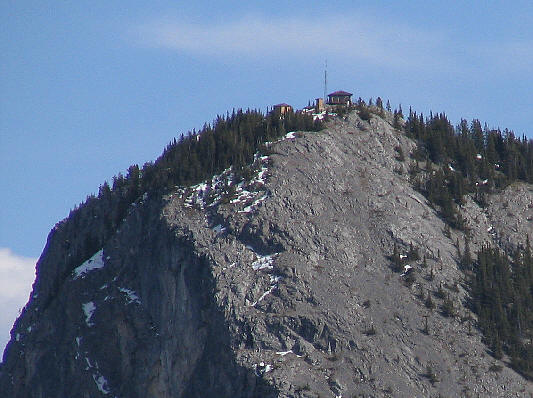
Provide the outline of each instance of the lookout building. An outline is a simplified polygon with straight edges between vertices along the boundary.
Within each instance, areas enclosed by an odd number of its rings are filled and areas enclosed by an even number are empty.
[[[291,112],[293,109],[291,105],[285,103],[281,103],[273,106],[273,112],[277,113],[282,116],[289,112]]]
[[[328,95],[328,100],[327,104],[330,105],[341,105],[350,106],[352,102],[350,97],[354,94],[344,91],[336,91]]]

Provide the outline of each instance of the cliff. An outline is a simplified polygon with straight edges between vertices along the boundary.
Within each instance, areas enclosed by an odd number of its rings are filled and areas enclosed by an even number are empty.
[[[256,158],[251,177],[238,181],[230,169],[197,186],[176,189],[164,195],[146,194],[131,205],[119,228],[89,258],[72,265],[72,252],[90,236],[101,235],[102,226],[97,217],[75,226],[59,226],[52,231],[38,265],[38,274],[31,299],[16,323],[0,369],[0,388],[8,397],[351,397],[381,397],[464,396],[511,397],[533,395],[533,384],[489,354],[469,307],[465,276],[458,266],[465,236],[462,231],[449,231],[435,210],[409,183],[408,162],[397,157],[398,147],[408,157],[417,145],[394,127],[391,114],[364,121],[354,111],[343,118],[334,118],[321,132],[297,132],[269,145],[270,155]],[[527,233],[533,236],[533,187],[517,182],[501,192],[492,194],[485,209],[468,197],[461,211],[471,229],[469,241],[473,252],[487,242],[502,248],[525,242]],[[420,297],[444,289],[456,316],[442,314],[443,299],[433,296],[437,308],[429,309]],[[394,272],[391,257],[395,248],[410,261],[404,272]]]

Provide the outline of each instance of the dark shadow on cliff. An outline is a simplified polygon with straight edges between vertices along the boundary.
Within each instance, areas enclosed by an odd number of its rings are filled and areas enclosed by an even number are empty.
[[[234,347],[241,344],[233,339],[230,333],[230,327],[222,309],[217,305],[215,297],[215,281],[212,273],[210,260],[197,252],[194,247],[194,237],[190,231],[169,226],[161,215],[165,202],[159,201],[149,210],[151,222],[141,226],[143,238],[136,243],[126,236],[124,244],[129,245],[140,254],[148,252],[153,253],[151,266],[156,268],[137,269],[146,274],[137,276],[138,281],[149,280],[154,273],[165,274],[157,280],[165,286],[153,286],[150,293],[145,287],[139,286],[142,301],[156,309],[151,315],[157,325],[158,311],[166,312],[165,301],[172,300],[170,296],[185,297],[184,302],[174,304],[179,309],[173,319],[173,326],[169,331],[179,346],[176,351],[192,351],[194,355],[186,359],[189,376],[182,380],[180,397],[254,398],[278,396],[278,392],[251,368],[247,368],[237,363]],[[176,286],[176,292],[168,292],[168,286]],[[166,325],[158,324],[158,329],[164,331]],[[167,280],[174,278],[175,282],[166,285]],[[144,230],[144,225],[150,225],[149,230]],[[183,354],[178,358],[183,361]],[[193,347],[184,347],[188,344]]]
[[[20,343],[13,338],[0,369],[0,386],[6,395],[21,398],[32,396],[54,396],[60,398],[85,395],[104,396],[106,391],[118,397],[139,397],[154,396],[170,398],[201,397],[244,398],[277,397],[277,391],[250,368],[237,364],[234,347],[241,344],[232,340],[229,324],[215,298],[215,283],[211,270],[210,260],[199,255],[195,249],[192,234],[185,229],[177,230],[168,225],[162,213],[165,201],[158,196],[138,204],[127,216],[120,228],[103,242],[106,267],[90,272],[85,278],[72,279],[72,269],[94,253],[90,250],[74,264],[64,262],[78,242],[83,242],[99,228],[89,223],[69,235],[67,230],[51,234],[47,248],[42,256],[38,275],[39,299],[28,306],[18,321],[13,335],[25,331]],[[88,302],[94,303],[94,312],[90,316],[82,310]],[[63,244],[67,239],[72,243],[68,246]]]
[[[244,367],[237,364],[230,334],[229,327],[222,311],[215,302],[214,289],[214,281],[210,273],[208,260],[204,258],[199,258],[198,266],[202,268],[200,281],[189,280],[192,286],[205,289],[202,293],[203,297],[202,301],[208,306],[207,312],[209,319],[206,324],[208,331],[207,337],[204,342],[203,352],[195,367],[186,389],[181,397],[233,397],[260,398],[277,397],[278,393],[275,388],[267,383],[261,376],[256,374],[253,369]],[[195,286],[199,282],[199,286]]]

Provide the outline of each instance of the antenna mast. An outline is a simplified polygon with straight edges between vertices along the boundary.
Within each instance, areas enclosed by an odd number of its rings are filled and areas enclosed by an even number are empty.
[[[325,61],[324,79],[324,101],[326,101],[327,91],[327,58]]]

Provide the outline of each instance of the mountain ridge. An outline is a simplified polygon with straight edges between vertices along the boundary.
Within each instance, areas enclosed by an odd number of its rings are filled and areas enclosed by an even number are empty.
[[[241,181],[230,168],[198,186],[175,188],[163,194],[147,193],[128,207],[124,220],[103,245],[103,266],[77,278],[73,270],[83,264],[81,260],[63,270],[56,268],[71,246],[87,245],[86,237],[105,233],[102,220],[88,222],[81,227],[52,232],[39,266],[39,277],[30,302],[15,325],[0,373],[0,385],[14,397],[73,394],[103,396],[351,396],[477,396],[525,396],[533,391],[531,383],[489,354],[475,323],[476,316],[466,306],[469,295],[458,254],[464,251],[465,232],[448,228],[437,208],[411,186],[410,165],[397,154],[414,155],[418,144],[394,127],[393,114],[375,115],[364,121],[355,111],[328,121],[324,130],[316,132],[295,132],[270,145],[269,155],[259,156]],[[505,243],[525,244],[525,236],[533,227],[522,220],[530,217],[533,194],[530,185],[516,183],[500,193],[490,194],[486,210],[467,195],[461,212],[472,232],[468,241],[473,254],[487,241],[499,247]],[[451,318],[441,313],[446,300],[435,295],[442,288],[459,314]],[[408,258],[400,273],[394,270],[394,247],[399,259]],[[432,296],[438,308],[429,310],[419,296]],[[503,202],[514,207],[502,218]],[[44,370],[55,358],[62,360],[51,370]],[[521,199],[517,205],[512,199],[518,190]],[[78,381],[78,390],[72,390],[73,379]]]

